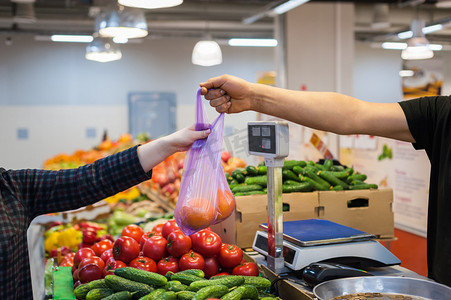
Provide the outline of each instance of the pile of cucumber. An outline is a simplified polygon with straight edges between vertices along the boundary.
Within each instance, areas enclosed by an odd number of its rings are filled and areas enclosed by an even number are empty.
[[[219,298],[223,300],[237,300],[241,299],[262,300],[273,300],[280,299],[268,292],[271,286],[271,282],[266,278],[254,276],[243,276],[233,275],[215,276],[208,280],[202,270],[194,269],[186,270],[175,273],[169,272],[165,276],[155,273],[129,267],[116,269],[113,275],[108,275],[103,279],[95,280],[81,285],[75,288],[74,293],[77,299],[86,300],[129,300],[133,299],[146,300],[174,300],[178,299],[185,300],[204,300],[210,298]]]
[[[321,163],[316,163],[312,161],[292,160],[285,160],[282,169],[282,176],[283,180],[282,189],[282,193],[300,192],[323,191],[374,189],[378,188],[377,184],[366,183],[367,175],[357,172],[352,168],[334,164],[332,160],[328,159]],[[236,196],[242,196],[256,194],[266,194],[267,178],[267,168],[263,162],[256,166],[249,165],[245,168],[236,169],[231,175],[226,173],[226,177],[232,192]]]

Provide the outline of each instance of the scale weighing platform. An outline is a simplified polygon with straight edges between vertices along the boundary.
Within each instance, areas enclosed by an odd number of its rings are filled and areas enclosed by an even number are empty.
[[[332,222],[327,220],[317,219],[308,219],[310,220],[287,221],[283,222],[283,254],[285,266],[295,271],[301,270],[313,262],[332,261],[350,265],[354,265],[360,268],[389,266],[400,264],[400,260],[378,242],[374,240],[375,236],[356,229]],[[268,242],[267,223],[259,225],[262,231],[257,231],[253,244],[253,249],[266,257],[268,256]]]

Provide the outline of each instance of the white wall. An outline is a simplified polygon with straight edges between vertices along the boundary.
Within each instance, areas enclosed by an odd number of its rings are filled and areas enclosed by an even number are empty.
[[[177,127],[180,128],[194,124],[194,112],[195,96],[199,83],[211,77],[227,73],[239,76],[250,81],[256,82],[258,72],[274,70],[274,48],[245,48],[222,46],[224,62],[221,66],[205,67],[191,65],[191,51],[197,41],[193,39],[165,40],[146,39],[142,44],[128,44],[122,46],[123,57],[120,61],[103,64],[84,60],[85,44],[38,42],[28,35],[18,35],[13,38],[13,46],[0,45],[0,127],[0,166],[7,168],[40,168],[45,159],[61,152],[71,153],[77,149],[88,149],[99,143],[105,128],[108,132],[111,138],[115,139],[128,130],[127,96],[129,92],[161,91],[177,93]],[[253,112],[226,116],[225,133],[231,133],[245,129],[249,120],[255,120],[256,116]],[[17,130],[22,128],[28,129],[28,139],[23,140],[17,139]],[[94,128],[98,136],[91,138],[85,137],[87,128]],[[211,108],[207,106],[211,122],[218,114]]]

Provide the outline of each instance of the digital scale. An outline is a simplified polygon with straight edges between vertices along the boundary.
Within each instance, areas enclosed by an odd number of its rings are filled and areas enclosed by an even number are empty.
[[[288,268],[295,271],[301,270],[312,263],[334,260],[343,263],[358,263],[359,267],[374,266],[387,266],[400,264],[400,260],[378,242],[374,240],[376,236],[349,227],[326,220],[314,219],[283,222],[282,183],[282,169],[285,158],[289,153],[289,131],[287,122],[280,121],[248,122],[248,138],[249,154],[264,157],[267,170],[268,223],[259,225],[261,230],[256,232],[252,248],[266,257],[267,267],[275,273],[280,274]]]

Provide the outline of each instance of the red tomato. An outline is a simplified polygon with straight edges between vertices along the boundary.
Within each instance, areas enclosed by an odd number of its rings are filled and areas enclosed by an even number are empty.
[[[179,257],[188,252],[191,248],[192,243],[190,237],[185,235],[181,230],[175,230],[168,235],[167,242],[167,250],[170,255],[175,257]]]
[[[215,257],[207,257],[209,258],[204,258],[205,264],[203,269],[206,278],[209,278],[218,273],[220,267],[218,259]]]
[[[73,262],[72,260],[64,259],[63,259],[60,264],[59,266],[64,267],[71,267],[73,266]]]
[[[236,275],[253,276],[258,276],[259,274],[258,266],[255,263],[251,262],[244,262],[233,268],[233,270],[232,275]]]
[[[243,250],[235,245],[226,244],[222,244],[222,246],[219,252],[218,258],[220,263],[222,267],[227,268],[231,268],[236,266],[240,264],[241,260],[243,257]]]
[[[127,264],[132,260],[137,257],[138,257],[140,250],[139,243],[134,239],[130,237],[126,236],[122,236],[117,239],[116,240],[113,245],[113,255],[114,259],[122,261]]]
[[[86,283],[94,280],[101,279],[103,275],[102,271],[98,265],[94,264],[87,264],[78,270],[78,277],[81,283]]]
[[[114,260],[114,258],[110,258],[106,264],[106,265],[103,271],[103,277],[105,277],[107,275],[114,275],[114,270],[120,268],[127,267],[127,265],[123,262],[118,260]]]
[[[128,266],[131,267],[143,270],[150,272],[157,272],[157,267],[155,261],[147,257],[143,256],[140,256],[136,258],[129,263]]]
[[[78,267],[80,269],[84,266],[90,264],[94,264],[98,265],[101,270],[103,270],[105,266],[105,263],[100,257],[96,256],[92,256],[90,257],[84,258],[80,263]]]
[[[106,263],[107,262],[109,258],[113,257],[113,249],[109,249],[105,251],[101,254],[100,258]]]
[[[203,257],[199,254],[191,250],[187,253],[183,255],[182,256],[179,261],[179,270],[181,271],[189,269],[199,269],[203,270],[205,265],[205,262]]]
[[[230,273],[226,272],[223,272],[219,273],[211,277],[220,276],[230,275]]]
[[[163,236],[157,235],[155,235],[151,237],[144,243],[142,251],[143,255],[152,259],[155,261],[159,261],[160,260],[164,257],[168,256],[167,249],[166,250],[167,241]]]
[[[219,235],[214,232],[210,230],[205,230],[205,229],[198,232],[192,242],[192,246],[193,250],[199,253],[205,257],[211,257],[217,255],[221,249],[222,241]]]
[[[178,263],[178,259],[174,257],[170,256],[169,256],[160,260],[157,265],[157,272],[162,275],[165,276],[167,272],[171,272],[176,273],[179,271]]]
[[[161,231],[160,233],[153,231],[149,231],[151,232],[147,232],[143,234],[141,238],[140,243],[141,251],[146,240],[155,235],[161,235]]]
[[[175,220],[173,218],[172,220],[168,220],[167,222],[163,224],[162,230],[161,232],[163,237],[167,239],[167,238],[169,234],[170,233],[175,230],[180,229]]]
[[[160,223],[162,224],[155,225],[152,229],[153,232],[159,233],[161,234],[162,233],[162,229],[164,225],[164,223]]]
[[[96,243],[91,247],[94,251],[96,254],[96,256],[101,256],[103,252],[107,250],[112,249],[113,245],[113,243],[112,241],[108,239],[105,239]]]
[[[95,251],[90,248],[80,248],[76,253],[74,257],[73,263],[75,268],[78,268],[79,263],[85,258],[93,256],[95,256]]]
[[[121,236],[127,236],[132,238],[139,243],[143,234],[144,234],[144,230],[139,226],[135,224],[132,224],[125,226],[122,231]]]

